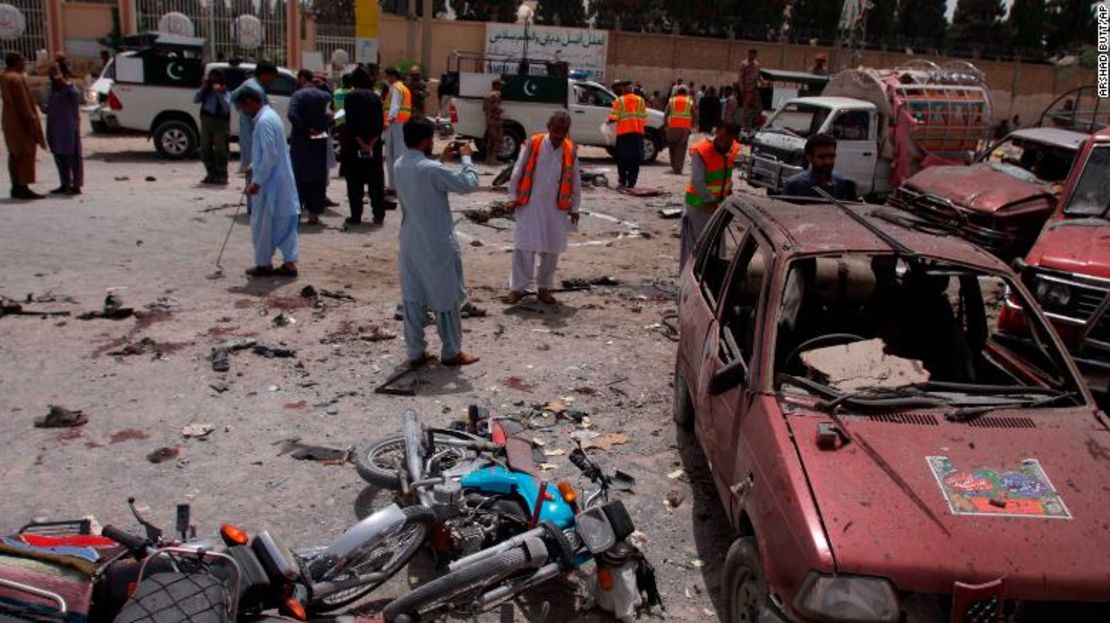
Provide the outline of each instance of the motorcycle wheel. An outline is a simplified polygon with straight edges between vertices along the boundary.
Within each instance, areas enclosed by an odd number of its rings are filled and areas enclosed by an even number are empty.
[[[398,491],[402,489],[399,471],[404,468],[405,448],[403,435],[397,434],[359,446],[356,450],[353,459],[357,472],[368,483],[387,490]],[[445,429],[429,429],[434,437],[446,437],[464,440],[476,440],[480,438],[465,432]],[[465,458],[466,450],[461,448],[450,448],[452,453],[442,461],[441,466],[446,469]]]
[[[436,518],[434,511],[424,506],[413,506],[402,509],[405,515],[405,521],[392,535],[377,542],[374,546],[359,553],[337,574],[329,580],[337,582],[347,578],[375,572],[384,573],[380,581],[361,585],[330,595],[314,603],[313,610],[320,612],[328,612],[339,609],[360,600],[390,578],[405,566],[426,540],[432,524]]]
[[[441,608],[464,596],[473,597],[470,593],[486,588],[501,579],[530,568],[531,564],[524,548],[517,547],[490,558],[442,576],[417,588],[386,606],[383,612],[383,618],[388,622],[393,622],[403,615],[412,617]]]

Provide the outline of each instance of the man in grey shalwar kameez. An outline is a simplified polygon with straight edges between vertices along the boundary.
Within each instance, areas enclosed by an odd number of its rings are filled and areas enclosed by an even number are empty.
[[[434,123],[428,119],[413,117],[403,128],[405,150],[397,160],[394,167],[396,188],[402,213],[399,260],[403,304],[404,332],[409,363],[415,368],[432,358],[425,351],[424,321],[426,309],[433,311],[442,344],[441,362],[449,367],[476,363],[479,358],[462,350],[461,308],[466,298],[461,256],[448,197],[448,192],[465,193],[477,190],[479,183],[477,171],[471,162],[472,148],[466,144],[459,152],[464,166],[457,172],[430,157],[435,133]],[[440,158],[449,156],[450,146]]]
[[[51,191],[51,194],[78,195],[83,184],[83,162],[80,131],[80,108],[82,101],[81,91],[76,87],[63,60],[50,69],[50,90],[47,107],[46,141],[54,157],[60,180],[59,187]]]

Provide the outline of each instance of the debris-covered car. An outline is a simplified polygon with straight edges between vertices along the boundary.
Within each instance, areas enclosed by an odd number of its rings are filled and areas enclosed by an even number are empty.
[[[1107,520],[1105,478],[1110,452],[1110,422],[1095,406],[1072,361],[1026,289],[1005,264],[965,241],[894,224],[904,214],[885,207],[789,204],[761,197],[735,196],[718,209],[682,276],[679,307],[680,339],[674,380],[676,424],[692,428],[707,458],[726,514],[738,536],[725,559],[720,603],[724,621],[1078,621],[1110,621],[1110,524]],[[1035,341],[1014,340],[996,331],[993,318],[1004,288],[1025,304]]]
[[[1024,281],[1056,328],[1079,365],[1093,391],[1110,396],[1110,128],[1089,137],[1056,211],[1023,261],[1019,263]],[[1009,299],[998,321],[1002,329],[1015,335],[1029,336],[1023,311],[1017,300]]]
[[[909,179],[890,196],[892,206],[915,213],[951,233],[965,238],[1007,260],[1020,256],[1029,250],[1045,222],[1051,215],[1081,147],[1089,135],[1071,130],[1055,128],[1029,128],[1013,132],[984,153],[970,166],[937,166],[924,169]]]

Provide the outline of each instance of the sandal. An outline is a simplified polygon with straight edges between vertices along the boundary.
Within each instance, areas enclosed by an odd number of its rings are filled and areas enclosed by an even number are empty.
[[[272,266],[256,266],[246,270],[245,274],[252,277],[260,277],[269,276],[275,274],[275,271]]]
[[[298,269],[290,268],[286,266],[282,266],[272,271],[272,274],[279,277],[296,278],[298,275]]]
[[[57,405],[49,405],[49,411],[47,415],[35,418],[34,422],[34,426],[40,428],[54,428],[75,427],[83,425],[88,422],[88,417],[80,410],[70,410],[64,407]]]

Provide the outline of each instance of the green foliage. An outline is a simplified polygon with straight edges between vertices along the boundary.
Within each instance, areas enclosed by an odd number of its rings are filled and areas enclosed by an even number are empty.
[[[1047,7],[1048,23],[1047,44],[1051,52],[1061,54],[1077,52],[1094,40],[1095,32],[1093,5],[1089,0],[1050,0]]]
[[[537,23],[548,24],[558,24],[562,26],[581,27],[585,25],[586,15],[582,0],[540,0],[537,6]]]
[[[866,16],[866,34],[869,41],[887,44],[893,41],[896,33],[896,15],[898,0],[872,0],[872,7]]]
[[[1006,11],[1001,0],[960,0],[957,4],[949,34],[952,41],[960,47],[977,47],[985,43],[1004,41],[1002,23]]]
[[[1046,17],[1047,9],[1045,0],[1014,0],[1006,25],[1007,33],[1013,46],[1018,49],[1031,51],[1039,55],[1044,52],[1044,40],[1047,29]]]
[[[932,42],[935,47],[939,47],[944,38],[947,27],[946,12],[947,0],[900,0],[896,18],[896,32],[901,37],[913,40]]]

